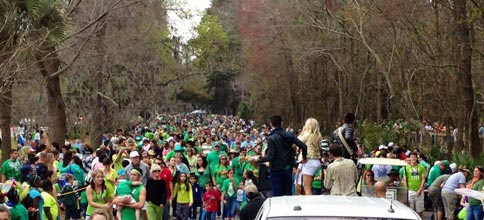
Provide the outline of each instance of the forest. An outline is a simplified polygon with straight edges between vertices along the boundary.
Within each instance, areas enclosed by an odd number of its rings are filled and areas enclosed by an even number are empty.
[[[133,125],[139,117],[148,120],[163,112],[189,112],[200,108],[210,113],[235,115],[265,123],[271,114],[281,114],[286,124],[299,128],[308,117],[317,118],[324,133],[330,133],[346,112],[354,112],[360,122],[373,123],[403,119],[415,130],[423,129],[423,120],[460,129],[456,145],[448,148],[469,151],[471,155],[480,155],[482,151],[478,130],[484,105],[484,2],[477,0],[323,0],[213,0],[195,31],[198,35],[186,42],[171,32],[175,28],[168,23],[167,12],[172,11],[187,18],[191,14],[181,8],[179,0],[0,0],[0,124],[3,143],[11,143],[10,127],[27,118],[38,126],[48,127],[50,140],[63,144],[67,138],[77,138],[89,132],[91,146],[100,146],[102,132]],[[9,144],[2,144],[2,158],[8,158]]]

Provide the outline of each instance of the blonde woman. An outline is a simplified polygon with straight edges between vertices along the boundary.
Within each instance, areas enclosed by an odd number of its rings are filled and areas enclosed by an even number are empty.
[[[315,174],[321,166],[321,158],[320,143],[322,139],[319,124],[317,120],[313,118],[306,119],[306,121],[301,133],[298,137],[301,141],[305,143],[307,147],[307,162],[303,164],[301,172],[302,176],[304,191],[305,195],[312,195],[312,182]]]

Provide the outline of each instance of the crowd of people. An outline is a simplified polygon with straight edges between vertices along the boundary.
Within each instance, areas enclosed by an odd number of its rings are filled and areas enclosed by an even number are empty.
[[[355,115],[350,113],[344,116],[344,123],[331,134],[330,140],[323,139],[317,119],[308,118],[300,131],[285,130],[281,116],[272,116],[267,124],[257,126],[255,122],[241,119],[235,116],[164,114],[149,122],[139,123],[128,129],[104,134],[101,146],[93,147],[79,140],[73,140],[62,145],[49,143],[45,134],[21,144],[10,152],[10,159],[3,163],[1,169],[0,218],[7,209],[10,219],[54,220],[59,218],[70,219],[166,220],[172,218],[184,220],[191,219],[209,220],[218,218],[227,219],[254,219],[265,198],[286,195],[314,195],[327,194],[348,196],[365,194],[368,186],[373,186],[370,196],[385,197],[386,187],[402,186],[408,188],[410,205],[420,214],[423,210],[423,193],[428,188],[431,200],[435,199],[435,188],[442,189],[443,206],[447,217],[455,206],[450,206],[454,198],[454,189],[461,186],[462,177],[452,177],[460,173],[465,176],[469,174],[468,169],[462,169],[448,178],[443,187],[437,185],[453,166],[447,161],[438,162],[432,169],[422,154],[390,143],[379,147],[364,149],[354,137]],[[405,167],[395,167],[382,165],[359,166],[357,159],[364,157],[386,157],[406,160],[409,165]],[[472,187],[482,189],[482,167],[473,173]],[[469,213],[478,213],[475,201],[469,200]],[[436,219],[443,215],[439,203],[435,201]],[[377,182],[378,178],[386,178],[386,182]]]

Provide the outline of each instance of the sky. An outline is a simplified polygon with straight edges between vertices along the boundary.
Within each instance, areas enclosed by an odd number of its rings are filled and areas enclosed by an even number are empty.
[[[210,7],[211,0],[179,0],[181,3],[181,7],[185,9],[190,11],[193,16],[189,19],[182,19],[173,11],[168,11],[169,22],[173,28],[173,35],[180,36],[183,42],[187,42],[189,39],[193,38],[196,34],[194,29],[200,22],[203,12],[206,8]]]

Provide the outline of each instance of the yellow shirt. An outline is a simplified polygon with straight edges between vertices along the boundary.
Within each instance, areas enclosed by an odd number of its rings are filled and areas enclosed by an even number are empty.
[[[53,220],[57,220],[58,216],[58,208],[56,199],[54,199],[54,197],[47,192],[42,192],[41,195],[44,201],[44,203],[43,207],[48,207],[50,208],[50,212],[52,216]],[[47,220],[48,220],[46,213],[43,210],[42,217],[43,215],[42,219]]]
[[[117,172],[113,169],[111,169],[109,173],[106,175],[105,176],[104,181],[105,179],[105,184],[108,192],[108,196],[109,198],[113,198],[114,196],[115,190],[114,192],[115,186],[115,185],[117,177]],[[104,168],[102,168],[102,169],[104,173]]]

